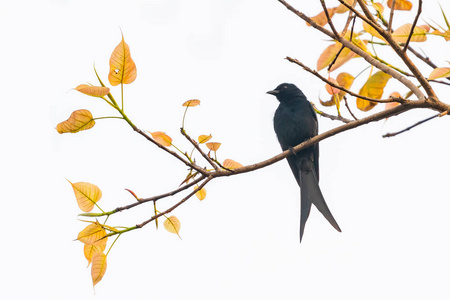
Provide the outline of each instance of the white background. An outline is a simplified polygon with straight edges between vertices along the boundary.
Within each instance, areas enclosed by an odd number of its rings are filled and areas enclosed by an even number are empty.
[[[186,128],[192,136],[212,133],[214,141],[222,143],[218,159],[231,158],[245,165],[264,160],[281,152],[272,127],[273,113],[277,106],[276,98],[264,93],[283,82],[296,83],[313,102],[328,98],[322,82],[284,59],[289,54],[314,68],[318,57],[329,42],[275,0],[255,1],[185,1],[177,0],[89,1],[50,0],[46,1],[11,1],[0,9],[2,67],[0,72],[2,113],[1,121],[1,214],[0,299],[448,299],[450,295],[450,233],[448,118],[436,119],[395,138],[383,139],[381,134],[403,128],[435,113],[431,111],[410,112],[395,119],[368,125],[321,142],[321,189],[343,232],[338,234],[314,208],[311,214],[302,244],[299,244],[299,190],[285,161],[248,174],[215,180],[207,186],[208,197],[201,203],[195,197],[174,212],[182,222],[181,239],[163,229],[156,231],[154,224],[122,236],[108,255],[108,269],[102,281],[93,289],[81,243],[73,240],[86,224],[77,220],[78,208],[68,180],[93,182],[103,190],[103,197],[99,204],[105,211],[131,203],[135,200],[123,189],[130,189],[143,198],[175,189],[186,174],[186,168],[132,131],[126,123],[118,120],[99,120],[93,129],[76,134],[59,135],[55,129],[57,123],[66,119],[73,110],[87,108],[97,117],[112,115],[112,110],[101,100],[83,95],[71,89],[82,83],[97,84],[93,69],[93,63],[106,83],[109,57],[120,40],[121,29],[138,69],[137,81],[125,88],[125,110],[136,125],[145,130],[167,132],[181,149],[191,149],[179,134],[184,101],[197,97],[203,103],[187,113]],[[450,47],[442,38],[430,37],[431,45],[413,44],[416,49],[422,48],[439,66],[446,66]],[[148,205],[110,218],[108,225],[131,226],[151,217],[152,207]],[[420,24],[432,20],[445,25],[437,1],[425,1]],[[320,2],[292,0],[291,4],[312,16],[320,11]],[[363,59],[356,59],[341,69],[356,74],[363,70]],[[411,21],[414,15],[399,11],[394,28]],[[320,132],[341,124],[320,117]],[[177,196],[159,203],[160,211],[181,198]],[[386,90],[408,92],[392,80]],[[354,82],[356,92],[368,75],[367,70]],[[441,99],[447,102],[448,88],[436,87]],[[377,50],[387,60],[403,67],[394,57]],[[120,88],[112,88],[115,99],[120,99]],[[450,5],[442,0],[443,9],[450,15]],[[360,117],[367,115],[357,110],[350,99],[354,112]],[[432,69],[419,63],[426,76]],[[330,113],[335,113],[333,108],[323,108]],[[384,109],[380,104],[373,111]]]

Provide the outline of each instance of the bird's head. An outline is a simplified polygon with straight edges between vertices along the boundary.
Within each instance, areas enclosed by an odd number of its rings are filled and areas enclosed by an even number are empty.
[[[279,101],[282,102],[287,102],[291,101],[299,99],[297,98],[300,97],[307,99],[306,98],[302,91],[296,86],[294,84],[286,83],[282,83],[276,87],[276,89],[266,92],[269,94],[276,96]]]

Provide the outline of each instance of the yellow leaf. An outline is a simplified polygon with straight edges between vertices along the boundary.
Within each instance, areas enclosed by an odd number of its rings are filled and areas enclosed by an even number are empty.
[[[200,104],[200,100],[196,99],[192,99],[190,100],[189,100],[183,103],[182,106],[194,107],[199,105]]]
[[[382,15],[384,11],[384,7],[381,3],[377,2],[376,3],[372,3],[372,7],[381,15]]]
[[[340,92],[340,89],[337,88],[332,86],[327,83],[326,82],[325,88],[327,92],[331,95],[332,95],[336,94]],[[338,81],[337,83],[336,79],[332,78],[329,75],[328,80],[329,81],[337,85],[338,85]]]
[[[233,160],[229,159],[225,159],[222,165],[226,168],[229,169],[234,169],[238,168],[243,167],[243,165]]]
[[[172,141],[171,137],[170,137],[163,132],[157,131],[159,132],[152,132],[151,134],[154,140],[163,146],[164,146],[168,147],[172,145]]]
[[[199,190],[198,190],[195,194],[200,201],[204,200],[206,197],[206,190],[207,189],[203,188]],[[198,186],[195,187],[198,188]]]
[[[92,245],[86,244],[84,244],[84,253],[85,257],[88,261],[88,266],[89,266],[92,260],[93,255],[97,253],[101,253],[105,250],[107,242],[107,238],[105,238],[96,242]]]
[[[201,145],[202,144],[208,141],[212,138],[212,137],[211,133],[210,135],[201,135],[198,137],[198,141]]]
[[[136,65],[132,59],[130,54],[130,50],[129,46],[125,42],[122,34],[122,39],[120,43],[116,47],[111,55],[109,63],[110,67],[110,71],[108,77],[109,82],[112,86],[116,86],[122,83],[127,84],[132,83],[136,79],[137,73]]]
[[[328,22],[326,15],[324,11],[321,11],[319,14],[313,17],[311,17],[311,20],[318,24],[319,26],[323,26],[327,24]],[[336,8],[328,8],[328,12],[330,19],[333,17],[334,13]],[[308,26],[311,26],[309,25],[311,24],[307,23]]]
[[[178,218],[174,216],[169,216],[164,222],[164,228],[171,233],[177,234],[180,238],[179,234],[179,232],[181,225],[181,224]]]
[[[82,182],[72,183],[69,181],[72,187],[76,197],[78,205],[81,210],[85,212],[90,212],[93,208],[95,204],[101,199],[102,193],[100,189],[96,185],[86,182]]]
[[[350,89],[354,80],[354,78],[351,74],[344,72],[343,72],[339,74],[336,79],[338,84],[343,87],[347,89]],[[347,92],[340,90],[338,94],[338,95],[341,101]]]
[[[385,39],[370,25],[364,21],[363,22],[363,27],[364,31],[373,36],[381,40],[385,41]]]
[[[394,11],[395,10],[411,10],[412,8],[412,4],[410,1],[406,0],[396,0],[395,5]],[[388,7],[392,9],[392,6],[393,0],[387,0],[389,1],[387,3]]]
[[[395,41],[399,43],[404,43],[406,42],[408,38],[412,28],[412,24],[407,23],[403,25],[396,30],[392,33],[392,36]],[[414,31],[410,41],[413,42],[425,42],[427,39],[426,34],[427,32],[425,28],[415,26]]]
[[[433,80],[438,78],[449,77],[450,75],[450,68],[446,67],[441,67],[443,68],[435,68],[430,74],[428,78],[428,80]]]
[[[216,151],[220,148],[221,144],[222,143],[214,142],[210,142],[205,144],[206,145],[209,150],[210,148],[210,150],[215,152]]]
[[[120,231],[114,227],[104,224],[100,224],[101,227],[102,225],[102,228],[109,230],[109,231],[118,233]]]
[[[360,95],[376,99],[381,99],[384,91],[384,87],[386,86],[387,82],[392,76],[380,71],[373,75],[369,78],[361,89],[359,93]],[[377,105],[377,102],[374,102],[359,98],[357,98],[357,106],[360,110],[365,111],[370,111],[373,107]]]
[[[95,122],[92,115],[89,110],[81,109],[73,112],[69,118],[65,121],[61,122],[57,125],[56,129],[60,134],[65,133],[75,133],[83,130],[87,130],[91,128],[95,125]]]
[[[83,243],[86,244],[92,245],[101,239],[106,235],[106,232],[101,225],[97,222],[94,223],[89,225],[82,230],[78,235],[77,240],[78,240]]]
[[[438,31],[440,30],[435,30],[431,33],[434,35],[438,35],[444,37],[445,40],[448,41],[450,40],[450,29],[443,32]]]
[[[102,97],[106,95],[110,92],[110,89],[107,87],[99,86],[95,86],[84,84],[80,84],[82,85],[79,85],[74,89],[84,94],[95,97]]]
[[[92,281],[94,286],[99,282],[101,281],[106,271],[107,265],[107,258],[105,254],[103,253],[97,253],[93,255],[92,260],[91,275]]]

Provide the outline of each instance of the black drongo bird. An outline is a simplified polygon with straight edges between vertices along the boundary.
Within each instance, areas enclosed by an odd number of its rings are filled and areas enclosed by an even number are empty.
[[[311,104],[300,89],[293,84],[283,83],[274,90],[266,92],[275,96],[280,102],[274,116],[274,128],[279,142],[283,150],[291,149],[297,145],[317,135],[318,133],[318,123],[316,114]],[[319,145],[315,144],[286,158],[290,167],[301,190],[301,209],[300,232],[300,242],[301,242],[306,222],[309,216],[312,202],[337,231],[341,232],[339,226],[329,210],[318,184],[319,178]]]

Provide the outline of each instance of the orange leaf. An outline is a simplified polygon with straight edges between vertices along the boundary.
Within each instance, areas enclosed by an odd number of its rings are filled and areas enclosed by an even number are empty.
[[[334,43],[326,48],[319,57],[317,64],[317,70],[319,71],[329,66],[333,61],[337,54],[341,48],[341,43]],[[344,48],[330,70],[330,72],[338,68],[354,57],[355,53],[351,51],[347,48]]]
[[[401,103],[397,102],[390,102],[385,104],[385,110],[387,110],[394,107],[399,105]],[[391,93],[390,97],[400,98],[401,97],[400,93],[396,92],[392,92],[394,93]]]
[[[345,48],[339,53],[340,50],[343,44],[336,42],[325,49],[320,56],[317,62],[317,70],[319,71],[324,68],[329,66],[333,61],[338,53],[340,54],[329,71],[335,70],[356,56],[354,52],[347,48]],[[366,44],[357,37],[356,34],[353,34],[352,43],[354,44],[366,52],[367,52],[367,48]],[[345,39],[350,40],[350,32],[347,32],[344,36]]]
[[[179,236],[179,232],[181,225],[181,224],[178,218],[174,216],[171,216],[165,220],[163,226],[164,224],[164,228],[171,233],[177,234],[180,238],[182,238]]]
[[[428,78],[428,80],[433,80],[438,78],[449,77],[450,75],[450,68],[446,67],[441,67],[443,68],[435,68],[430,74]]]
[[[319,98],[319,102],[322,103],[320,104],[326,107],[330,107],[335,105],[336,103],[335,99],[332,96],[331,99],[327,101],[324,101]]]
[[[101,225],[97,222],[94,223],[89,225],[82,230],[78,235],[77,240],[78,240],[83,243],[86,244],[92,245],[98,241],[106,235],[106,232]]]
[[[102,192],[96,185],[86,182],[82,182],[72,183],[69,181],[72,187],[76,197],[78,205],[81,210],[85,212],[90,212],[93,208],[96,202],[100,200],[102,196]]]
[[[410,1],[406,0],[396,0],[395,5],[395,6],[394,10],[411,10],[412,8],[412,4]],[[388,0],[388,4],[387,2],[388,7],[392,9],[392,6],[393,0]]]
[[[325,88],[327,92],[331,95],[332,95],[336,94],[340,92],[340,89],[337,88],[332,86],[327,83],[326,82]],[[337,85],[339,85],[335,78],[331,78],[329,75],[328,80],[329,81]]]
[[[445,40],[448,41],[450,40],[450,30],[448,30],[444,32],[442,32],[438,30],[434,30],[431,34],[440,36],[444,37]]]
[[[93,255],[92,259],[91,276],[93,283],[94,286],[99,282],[101,281],[106,271],[107,265],[107,258],[105,254],[103,253],[97,253]]]
[[[81,109],[73,112],[69,118],[65,121],[59,123],[56,127],[56,129],[60,134],[65,133],[75,133],[83,130],[87,130],[91,128],[95,125],[95,122],[92,115],[89,110]]]
[[[107,87],[99,86],[95,86],[84,84],[80,84],[82,85],[79,85],[74,89],[84,94],[95,97],[102,97],[106,95],[110,92],[110,89]]]
[[[328,22],[326,15],[324,11],[322,11],[317,15],[313,17],[311,17],[311,20],[318,24],[319,26],[323,26],[327,24]],[[328,12],[330,19],[333,17],[334,13],[336,8],[328,8]],[[307,24],[308,26],[312,26],[308,23]]]
[[[202,144],[208,141],[212,138],[212,137],[211,133],[210,135],[201,135],[198,137],[198,141],[201,145]]]
[[[164,146],[168,147],[172,145],[172,141],[171,137],[170,137],[163,132],[157,131],[159,132],[152,132],[151,134],[154,140],[163,146]]]
[[[190,100],[189,100],[183,103],[182,106],[194,107],[199,105],[200,104],[200,100],[196,99],[192,99]]]
[[[210,142],[205,144],[206,145],[209,150],[210,148],[210,150],[215,152],[216,151],[220,148],[221,144],[221,143],[214,142]]]
[[[340,14],[344,13],[348,11],[348,9],[345,5],[341,4],[337,7],[336,7],[334,12],[338,14]],[[350,6],[352,6],[354,1],[356,0],[344,0],[344,2],[345,2]]]
[[[386,86],[387,82],[392,76],[380,71],[379,71],[373,75],[369,78],[361,89],[359,93],[360,95],[376,99],[381,99],[384,91],[384,87]],[[377,105],[377,102],[374,102],[359,98],[357,98],[357,106],[360,110],[365,111],[370,111],[373,107]]]
[[[427,33],[430,32],[431,28],[429,25],[425,24],[417,26],[417,27],[424,29]]]
[[[195,193],[195,194],[200,201],[204,200],[206,197],[206,189],[204,188],[202,188]],[[198,186],[195,187],[198,188]]]
[[[336,80],[338,85],[343,87],[347,89],[350,89],[354,80],[354,77],[350,74],[345,72],[341,72],[337,77]],[[339,89],[339,93],[335,96],[337,96],[337,99],[334,95],[329,101],[322,101],[320,98],[319,100],[322,105],[327,107],[335,105],[338,101],[336,100],[341,101],[346,94],[346,92]]]
[[[243,167],[243,165],[233,160],[229,159],[225,159],[222,165],[226,168],[229,169],[234,169],[238,168]]]
[[[92,261],[92,257],[97,253],[101,253],[105,250],[107,242],[107,238],[104,238],[96,242],[92,245],[86,244],[84,246],[84,253],[85,257],[88,261],[88,267]]]
[[[110,71],[108,77],[109,82],[112,86],[116,86],[122,83],[127,84],[132,83],[136,79],[137,73],[136,65],[132,59],[130,54],[130,50],[129,46],[125,42],[122,34],[122,39],[120,43],[116,47],[111,55],[109,63],[110,67]]]
[[[407,23],[403,25],[396,30],[392,33],[392,36],[395,41],[399,43],[404,43],[406,42],[408,38],[412,28],[412,24]],[[425,42],[427,39],[426,34],[427,32],[425,28],[416,26],[414,29],[410,42]]]

